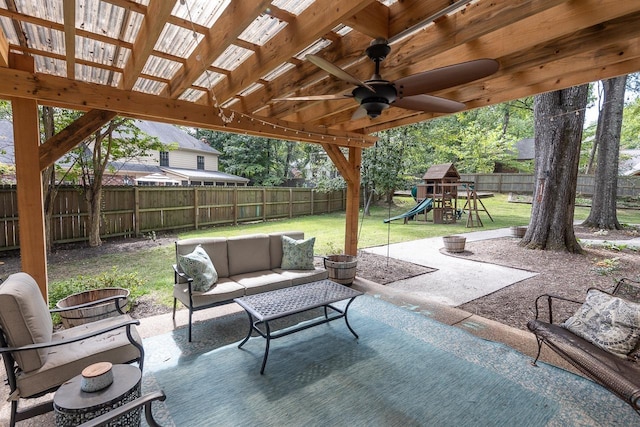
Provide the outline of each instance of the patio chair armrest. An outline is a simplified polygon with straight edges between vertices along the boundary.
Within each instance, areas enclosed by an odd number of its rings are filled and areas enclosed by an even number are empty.
[[[542,294],[536,298],[535,303],[535,319],[539,321],[541,314],[540,305],[545,299],[547,303],[548,313],[548,323],[553,323],[553,301],[561,301],[579,305],[583,305],[584,301],[579,301],[551,294]]]
[[[57,313],[83,308],[89,307],[102,304],[113,301],[117,310],[121,314],[125,314],[120,307],[119,300],[126,300],[128,296],[122,295],[115,295],[113,296],[107,297],[97,300],[77,305],[67,307],[52,309],[49,310],[50,313]]]
[[[154,419],[150,406],[154,400],[163,401],[167,398],[163,391],[156,391],[142,396],[115,409],[79,425],[79,427],[99,427],[107,425],[111,421],[131,411],[144,406],[145,412],[145,418],[149,427],[161,427]]]
[[[18,347],[0,347],[0,354],[23,351],[40,349],[64,345],[83,340],[110,332],[124,327],[127,328],[127,335],[132,344],[138,347],[138,343],[134,343],[130,331],[131,326],[140,324],[140,321],[136,319],[130,319],[114,325],[94,331],[75,337],[64,339],[54,342],[49,342],[34,344]]]
[[[192,288],[193,278],[187,274],[183,271],[182,270],[179,265],[175,264],[173,264],[173,268],[175,273],[175,283],[178,283],[178,277],[182,278],[182,279],[187,281],[188,288],[188,292],[191,297],[192,293]]]
[[[177,264],[173,264],[173,268],[176,275],[176,283],[177,281],[177,277],[180,277],[185,280],[189,282],[193,282],[193,278],[184,272]]]

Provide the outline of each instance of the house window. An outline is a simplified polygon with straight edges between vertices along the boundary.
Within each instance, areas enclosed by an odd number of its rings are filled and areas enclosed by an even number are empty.
[[[197,156],[197,169],[199,170],[203,170],[205,169],[205,165],[204,156]]]
[[[160,166],[163,166],[168,167],[169,165],[169,153],[164,151],[161,151],[160,154]]]

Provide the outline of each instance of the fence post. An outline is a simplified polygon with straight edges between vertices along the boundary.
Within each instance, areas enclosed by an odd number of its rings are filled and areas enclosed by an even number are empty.
[[[315,193],[313,188],[311,188],[309,189],[310,193],[310,202],[311,204],[310,215],[313,215],[314,213],[314,206],[315,202],[314,195]]]
[[[237,226],[238,220],[238,214],[239,216],[238,209],[238,190],[236,186],[233,191],[233,224]]]
[[[266,202],[267,196],[267,191],[266,187],[263,187],[262,196],[262,212],[263,221],[266,221],[267,215],[266,211],[267,209],[267,200]]]
[[[197,231],[199,228],[199,213],[198,192],[198,188],[194,186],[194,226]]]
[[[135,235],[136,237],[140,235],[140,208],[139,189],[136,185],[134,188],[134,229]]]
[[[289,191],[289,218],[293,218],[293,190],[290,186]]]

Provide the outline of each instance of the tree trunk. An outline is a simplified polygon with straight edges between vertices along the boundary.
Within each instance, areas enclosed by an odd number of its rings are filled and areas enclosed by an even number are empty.
[[[604,95],[604,105],[601,111],[596,132],[598,147],[595,175],[595,184],[590,213],[582,225],[602,229],[622,229],[618,221],[616,210],[618,171],[620,142],[624,105],[624,98],[627,76],[621,76],[603,81]]]
[[[582,250],[575,237],[573,226],[576,189],[582,131],[584,120],[584,111],[587,103],[588,85],[582,85],[558,91],[536,95],[534,103],[535,129],[535,184],[530,224],[521,244],[529,249],[560,250],[580,253]]]
[[[93,183],[88,190],[86,195],[88,204],[89,226],[89,246],[94,247],[101,246],[102,242],[100,236],[101,208],[101,195],[102,189],[100,185],[96,187]]]
[[[42,174],[44,214],[45,226],[45,241],[46,251],[49,255],[52,249],[53,241],[53,233],[52,220],[54,203],[53,202],[57,196],[58,188],[56,184],[55,165],[51,165],[43,170]],[[44,132],[44,139],[47,140],[55,134],[54,117],[54,111],[53,107],[45,107],[42,107],[42,121]]]

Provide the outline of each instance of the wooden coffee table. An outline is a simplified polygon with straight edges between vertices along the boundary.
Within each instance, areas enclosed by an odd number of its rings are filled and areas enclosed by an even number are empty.
[[[249,318],[249,330],[247,336],[237,347],[241,348],[249,339],[254,330],[267,341],[260,373],[264,374],[270,346],[271,339],[279,338],[303,330],[339,319],[344,318],[347,327],[357,340],[358,336],[348,322],[347,314],[348,308],[356,297],[362,295],[361,292],[329,280],[319,281],[243,297],[234,299],[234,301],[244,308]],[[299,313],[305,312],[320,307],[324,307],[324,317],[298,326],[279,331],[271,331],[269,322]],[[349,300],[344,309],[336,307],[331,304],[345,300]],[[264,330],[259,327],[264,326]]]

